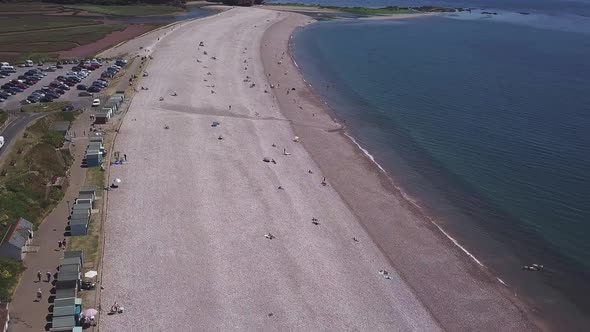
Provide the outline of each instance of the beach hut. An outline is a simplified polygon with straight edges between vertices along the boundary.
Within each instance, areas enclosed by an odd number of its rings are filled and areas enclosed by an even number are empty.
[[[33,236],[33,224],[24,218],[21,218],[8,229],[0,243],[0,257],[6,257],[21,261],[25,258],[28,246],[32,240]]]
[[[104,142],[104,140],[102,136],[92,136],[90,137],[89,138],[89,142],[93,143],[97,142],[103,144]]]
[[[59,278],[59,274],[64,274],[64,278],[66,277],[65,274],[73,273],[77,275],[77,278],[79,278],[79,275],[81,270],[81,266],[78,264],[65,264],[67,265],[60,266],[58,273],[58,278],[56,279],[60,280]]]
[[[81,266],[83,266],[84,262],[83,252],[81,251],[65,251],[64,254],[64,258],[71,258],[78,257],[81,263]]]
[[[70,236],[82,236],[87,235],[88,231],[88,223],[89,225],[88,219],[73,219],[75,220],[70,220],[69,228]]]
[[[73,211],[78,210],[91,210],[92,206],[91,202],[85,202],[83,203],[78,203],[74,204],[72,209]]]
[[[69,257],[67,258],[63,258],[60,262],[59,266],[74,265],[76,265],[81,266],[82,264],[80,257]],[[79,269],[80,271],[80,268]]]
[[[50,332],[52,332],[73,331],[73,329],[77,324],[76,320],[75,320],[74,316],[66,316],[62,317],[54,317],[52,320],[52,326],[50,330]]]
[[[83,332],[83,330],[82,326],[76,326],[70,329],[69,327],[59,328],[52,328],[48,331],[53,332]]]
[[[104,109],[100,111],[95,113],[95,119],[94,123],[97,124],[105,124],[109,121],[112,116],[112,109],[106,109],[102,108]]]
[[[64,289],[56,289],[55,297],[58,298],[64,298],[73,297],[77,297],[78,288],[68,288]]]
[[[78,198],[75,200],[75,204],[89,204],[91,208],[94,208],[94,201],[90,198]]]
[[[56,290],[65,289],[79,288],[79,284],[78,280],[57,280],[55,284],[55,288]]]
[[[82,299],[80,298],[71,297],[69,298],[65,298],[55,299],[53,305],[54,303],[54,309],[58,307],[69,306],[76,306],[80,308],[81,308],[82,303]]]
[[[92,195],[92,199],[95,199],[96,197],[96,187],[92,186],[82,186],[79,191],[79,195],[86,194],[90,194]]]
[[[87,151],[84,160],[85,165],[88,167],[93,167],[101,165],[103,157],[103,154],[98,150],[90,150],[92,151]]]
[[[78,317],[80,313],[80,309],[75,306],[76,305],[72,305],[70,306],[64,306],[58,307],[53,309],[52,315],[53,317],[57,317],[74,316],[75,320],[78,321]]]

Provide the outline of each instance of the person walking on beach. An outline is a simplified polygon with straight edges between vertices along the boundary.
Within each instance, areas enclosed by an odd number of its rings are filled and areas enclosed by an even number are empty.
[[[51,280],[52,273],[48,271],[47,273],[46,271],[47,281],[48,282],[52,281]]]
[[[124,160],[127,161],[127,156],[128,155],[124,154]]]
[[[65,237],[62,241],[63,248],[65,251],[66,247],[66,241]]]
[[[39,302],[41,301],[42,297],[42,293],[41,288],[38,288],[37,292],[36,293],[36,301]]]
[[[38,282],[41,282],[42,276],[41,272],[39,271],[38,270],[37,275]]]
[[[62,241],[60,241],[62,240],[58,241],[58,249],[61,250],[62,248]]]

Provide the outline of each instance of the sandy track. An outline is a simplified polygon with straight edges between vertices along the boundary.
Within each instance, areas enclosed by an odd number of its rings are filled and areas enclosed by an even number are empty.
[[[150,75],[139,84],[150,88],[136,95],[118,137],[115,150],[127,154],[130,163],[124,166],[114,166],[110,175],[124,179],[122,187],[109,193],[109,213],[105,229],[106,242],[102,281],[104,288],[101,305],[106,309],[116,300],[126,308],[125,315],[101,316],[100,324],[103,331],[298,330],[362,330],[435,331],[440,329],[435,321],[388,264],[386,259],[368,237],[350,210],[330,186],[321,186],[322,174],[300,144],[292,142],[293,133],[289,124],[280,113],[266,82],[260,58],[260,42],[265,29],[285,15],[260,9],[237,8],[208,18],[182,24],[151,48],[154,58],[148,68]],[[391,281],[377,272],[382,269],[390,271]],[[262,162],[264,156],[276,159],[277,164]],[[268,231],[277,237],[273,241],[263,237]],[[217,129],[210,126],[213,120],[222,123]],[[312,217],[319,218],[319,225],[312,224]],[[170,97],[172,91],[177,91],[178,97]],[[206,44],[198,50],[199,40]],[[283,155],[283,147],[292,155]],[[247,75],[252,82],[243,82]]]

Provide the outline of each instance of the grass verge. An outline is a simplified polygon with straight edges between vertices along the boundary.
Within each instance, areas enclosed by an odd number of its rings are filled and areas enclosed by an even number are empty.
[[[9,114],[6,112],[2,110],[0,110],[0,127],[1,127],[5,124],[9,117]]]
[[[11,299],[14,289],[18,283],[20,276],[25,269],[22,263],[11,259],[4,258],[0,258],[0,301],[9,302]]]
[[[77,9],[99,14],[119,16],[141,16],[160,15],[164,15],[182,12],[183,8],[166,5],[108,5],[108,6],[88,4],[84,4],[80,5],[69,5],[66,7],[70,8]]]
[[[71,102],[67,101],[61,101],[63,102],[40,103],[28,105],[21,107],[21,112],[34,113],[41,113],[45,112],[46,113],[60,111],[66,106],[71,105]]]
[[[4,234],[18,218],[22,217],[32,222],[37,227],[42,220],[62,198],[67,187],[67,181],[64,181],[61,187],[51,187],[47,185],[58,177],[65,178],[66,172],[73,160],[68,150],[61,149],[64,142],[64,136],[51,130],[51,125],[56,121],[73,121],[78,113],[70,112],[57,112],[42,118],[25,130],[23,137],[15,142],[11,152],[7,155],[0,171],[0,234]]]

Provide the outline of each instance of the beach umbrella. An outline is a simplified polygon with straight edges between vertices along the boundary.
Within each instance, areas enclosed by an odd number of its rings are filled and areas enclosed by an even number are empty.
[[[87,278],[93,278],[97,276],[99,272],[95,271],[92,270],[87,272],[83,275]]]
[[[86,317],[90,317],[94,316],[99,312],[95,309],[91,308],[89,309],[87,309],[82,312],[82,315]]]

